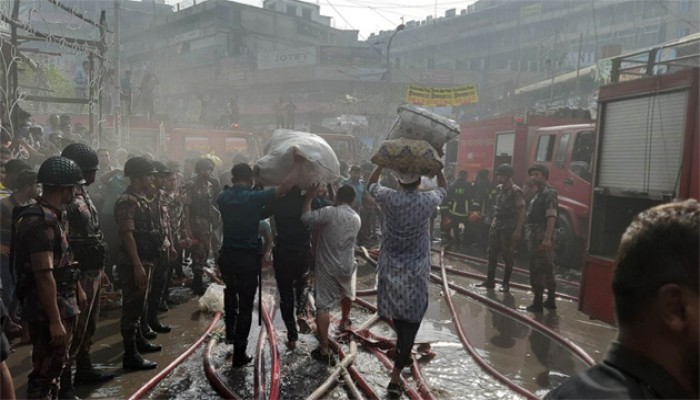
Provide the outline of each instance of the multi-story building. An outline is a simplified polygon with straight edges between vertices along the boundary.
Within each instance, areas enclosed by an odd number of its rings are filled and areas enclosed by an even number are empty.
[[[690,0],[480,0],[462,11],[450,10],[441,18],[430,17],[422,21],[409,21],[405,23],[405,29],[393,39],[391,54],[393,68],[435,68],[468,72],[480,90],[480,98],[486,101],[497,99],[519,87],[595,64],[598,59],[633,50],[648,47],[688,35],[700,29],[700,2]],[[381,41],[393,32],[381,32],[370,37],[369,41]]]

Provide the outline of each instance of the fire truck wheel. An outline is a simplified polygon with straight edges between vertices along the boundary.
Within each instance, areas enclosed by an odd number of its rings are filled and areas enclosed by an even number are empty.
[[[575,236],[572,225],[567,215],[561,211],[558,220],[557,235],[555,236],[554,251],[554,260],[555,264],[566,268],[580,269],[583,260],[582,259],[583,254],[579,250],[581,247],[580,239]]]

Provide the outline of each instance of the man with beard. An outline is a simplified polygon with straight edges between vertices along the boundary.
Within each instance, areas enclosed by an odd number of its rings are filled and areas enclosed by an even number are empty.
[[[619,330],[617,341],[612,343],[603,362],[569,379],[544,398],[550,399],[696,399],[700,397],[699,304],[699,283],[700,204],[695,199],[661,205],[638,214],[623,235],[618,249],[612,287]]]

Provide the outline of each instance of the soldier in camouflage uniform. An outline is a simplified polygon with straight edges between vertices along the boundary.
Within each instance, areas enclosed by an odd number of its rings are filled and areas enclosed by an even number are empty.
[[[181,268],[183,248],[188,248],[192,245],[192,241],[189,237],[187,221],[184,217],[184,205],[180,199],[179,190],[180,181],[178,176],[179,164],[172,162],[168,162],[167,167],[172,173],[166,176],[163,180],[163,189],[161,195],[163,201],[167,208],[168,217],[171,240],[175,251],[174,256],[170,260],[170,268],[168,269],[166,282],[170,282],[173,274],[178,267]],[[167,302],[169,298],[169,292],[167,284],[163,291],[163,296],[161,302],[161,309],[167,310]]]
[[[86,184],[77,188],[73,201],[65,206],[66,217],[69,225],[68,238],[74,256],[80,267],[80,283],[87,296],[87,308],[81,310],[71,350],[71,361],[75,355],[76,369],[75,380],[76,386],[85,383],[99,383],[107,381],[113,378],[115,374],[104,374],[93,368],[89,354],[93,336],[95,332],[100,311],[100,300],[101,274],[104,267],[107,251],[100,228],[97,210],[85,188],[95,182],[95,176],[98,169],[98,158],[96,152],[87,145],[75,143],[66,147],[62,152],[62,156],[75,161],[81,169]],[[70,362],[61,378],[61,389],[60,398],[75,398],[71,380]]]
[[[152,330],[158,333],[167,333],[171,331],[171,326],[161,324],[158,318],[159,306],[165,289],[167,291],[170,266],[170,260],[176,258],[172,235],[168,206],[169,199],[164,193],[165,180],[170,177],[174,176],[171,170],[163,163],[159,161],[154,161],[153,165],[156,171],[155,177],[156,197],[158,215],[153,215],[160,220],[159,225],[165,237],[165,250],[158,261],[152,275],[152,286],[148,296],[147,313],[147,323]]]
[[[495,215],[489,230],[488,261],[488,270],[487,279],[477,286],[484,287],[491,289],[495,287],[495,276],[499,252],[502,256],[505,264],[505,271],[501,291],[509,292],[509,283],[512,272],[514,260],[514,247],[521,237],[523,225],[525,220],[525,203],[522,190],[512,182],[513,168],[508,164],[502,164],[497,169],[495,173],[498,179],[497,194],[495,198]]]
[[[153,176],[156,172],[150,162],[142,157],[135,157],[128,160],[124,168],[124,175],[130,179],[130,185],[115,203],[114,213],[121,240],[119,268],[119,273],[122,280],[122,314],[120,324],[124,345],[123,369],[152,369],[157,367],[156,363],[142,359],[140,353],[156,352],[161,350],[161,346],[148,342],[141,332],[140,323],[151,282],[150,278],[156,262],[160,258],[163,248],[163,238],[158,219],[153,217],[158,214],[158,210],[153,212],[154,200],[149,202],[148,196],[153,194]]]
[[[543,306],[549,309],[556,309],[555,300],[556,283],[554,277],[554,270],[552,250],[553,236],[555,232],[555,226],[558,216],[558,194],[547,182],[549,172],[547,166],[536,164],[528,169],[532,184],[536,188],[536,192],[530,202],[527,209],[526,236],[530,253],[530,283],[535,296],[532,304],[526,310],[533,312],[543,312]],[[543,303],[543,296],[545,288],[549,291],[547,300]]]
[[[185,213],[191,233],[191,237],[197,242],[192,248],[192,264],[193,278],[192,289],[194,294],[203,295],[206,289],[202,279],[203,269],[206,265],[211,249],[211,240],[214,223],[221,218],[218,211],[214,206],[214,197],[213,188],[209,178],[214,168],[213,160],[203,158],[198,160],[195,166],[195,177],[186,183],[183,189],[183,194],[186,199],[185,204]]]
[[[51,157],[42,164],[38,172],[37,181],[43,185],[43,193],[38,199],[36,204],[16,210],[17,217],[13,219],[13,249],[11,259],[18,273],[17,295],[23,306],[22,319],[28,323],[31,339],[33,368],[28,378],[27,399],[51,399],[58,395],[60,377],[69,357],[69,352],[79,313],[78,301],[85,303],[86,299],[78,281],[80,272],[75,263],[68,243],[62,207],[72,201],[76,187],[85,183],[79,166],[71,160],[61,157]]]

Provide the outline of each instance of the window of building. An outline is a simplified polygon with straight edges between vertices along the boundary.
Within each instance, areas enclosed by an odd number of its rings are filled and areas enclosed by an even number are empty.
[[[680,0],[678,4],[679,11],[682,12],[690,12],[691,10],[690,1],[688,0]]]
[[[554,149],[555,135],[544,135],[540,136],[537,150],[536,161],[539,162],[548,162],[552,160],[553,151]]]
[[[286,14],[293,16],[297,16],[297,7],[295,6],[290,5],[286,5]]]
[[[432,69],[435,68],[435,62],[434,58],[428,58],[427,60],[427,64],[426,68],[428,69]]]
[[[302,16],[304,19],[311,20],[312,18],[312,10],[310,9],[302,9]]]
[[[568,150],[570,138],[570,134],[563,134],[560,138],[555,160],[555,166],[558,168],[563,168],[566,161],[567,152]]]

